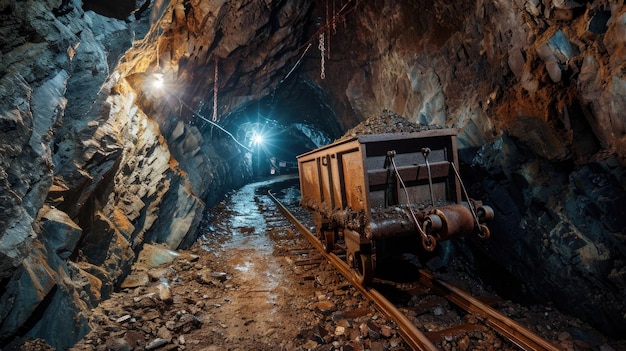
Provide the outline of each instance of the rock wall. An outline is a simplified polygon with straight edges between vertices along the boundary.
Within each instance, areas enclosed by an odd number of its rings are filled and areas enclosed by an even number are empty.
[[[108,7],[89,0],[82,9],[80,0],[0,1],[1,37],[0,66],[0,221],[0,347],[19,336],[37,336],[62,349],[84,334],[87,311],[118,286],[144,242],[164,242],[174,248],[192,243],[201,212],[225,190],[249,180],[250,172],[243,150],[208,121],[220,123],[230,112],[271,93],[290,74],[321,88],[345,130],[386,108],[420,123],[459,127],[463,159],[474,174],[472,188],[497,209],[492,241],[460,248],[492,260],[519,280],[531,298],[553,302],[612,334],[624,333],[626,272],[624,256],[624,198],[626,143],[624,108],[624,28],[626,8],[621,2],[533,0],[457,2],[409,0],[399,1],[351,1],[344,12],[317,1],[196,1],[114,2]],[[161,74],[167,83],[164,93],[150,89],[155,74]],[[324,80],[318,39],[324,32]],[[97,10],[111,18],[84,9]]]
[[[624,335],[626,320],[625,212],[621,205],[626,199],[624,166],[626,159],[624,104],[624,22],[626,7],[620,2],[593,1],[519,0],[506,2],[481,0],[476,2],[400,1],[363,2],[329,31],[326,40],[330,58],[325,61],[325,80],[320,80],[321,62],[309,61],[310,74],[336,98],[335,105],[347,128],[388,108],[415,122],[458,127],[462,159],[468,165],[463,174],[475,183],[473,196],[482,197],[496,209],[492,241],[460,247],[459,255],[469,255],[475,249],[493,265],[501,267],[531,300],[556,303],[563,310],[591,322],[602,330],[613,335]],[[485,266],[475,267],[477,272],[494,273]]]
[[[141,99],[129,80],[116,71],[123,54],[147,32],[149,19],[139,17],[140,1],[121,20],[108,18],[82,9],[81,1],[27,1],[18,3],[2,0],[0,4],[1,36],[12,40],[1,40],[0,69],[0,204],[3,215],[0,220],[0,349],[18,337],[39,337],[58,349],[66,349],[88,332],[87,317],[91,308],[107,297],[127,274],[144,242],[164,242],[174,249],[192,243],[206,204],[218,200],[223,192],[246,181],[250,174],[242,154],[229,139],[220,136],[209,138],[194,125],[181,121],[166,138],[158,121],[141,108]]]
[[[601,148],[613,150],[624,164],[624,119],[619,116],[623,99],[621,67],[625,63],[620,50],[623,46],[622,23],[624,6],[610,5],[604,1],[564,2],[518,0],[506,3],[486,1],[462,4],[448,4],[441,2],[402,1],[397,4],[389,2],[365,2],[328,33],[331,60],[325,60],[325,81],[318,80],[324,87],[334,92],[338,107],[343,113],[344,126],[349,127],[380,112],[384,107],[415,121],[444,124],[460,128],[462,146],[475,146],[491,140],[503,130],[520,140],[542,157],[550,159],[584,158]],[[320,61],[312,63],[311,70],[320,73]],[[528,120],[535,133],[534,137],[527,135]]]

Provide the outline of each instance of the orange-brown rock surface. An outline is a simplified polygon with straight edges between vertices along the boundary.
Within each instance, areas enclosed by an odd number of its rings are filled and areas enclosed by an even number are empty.
[[[0,206],[0,347],[18,334],[46,337],[65,348],[87,331],[83,315],[120,285],[144,242],[168,243],[172,248],[192,244],[205,205],[216,203],[227,190],[246,182],[253,176],[251,150],[233,140],[243,111],[258,111],[256,118],[265,124],[280,123],[284,131],[299,123],[312,130],[335,137],[385,108],[416,123],[459,128],[459,147],[469,185],[496,208],[498,235],[486,246],[472,244],[465,248],[510,272],[523,286],[527,298],[558,301],[561,308],[577,313],[608,333],[624,335],[626,268],[624,257],[626,133],[624,67],[626,8],[621,2],[537,0],[455,2],[411,0],[395,1],[164,1],[112,2],[107,6],[90,1],[30,0],[17,2],[0,0]],[[163,74],[166,90],[150,88],[155,74]],[[217,127],[231,127],[231,137]],[[303,144],[316,143],[300,135]],[[281,119],[268,112],[282,111]]]

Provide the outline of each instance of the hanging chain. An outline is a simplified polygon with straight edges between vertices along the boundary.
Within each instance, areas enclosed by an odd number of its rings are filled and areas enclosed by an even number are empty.
[[[321,54],[321,70],[320,77],[323,81],[325,78],[325,41],[324,32],[321,32],[319,36],[319,42],[318,49],[320,50]]]
[[[218,113],[217,108],[218,88],[218,59],[216,56],[215,61],[214,84],[214,93],[213,108],[213,112],[212,121],[215,122],[217,121]]]

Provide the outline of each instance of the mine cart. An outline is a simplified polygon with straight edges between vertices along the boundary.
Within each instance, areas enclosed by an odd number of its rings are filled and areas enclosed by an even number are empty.
[[[299,156],[298,160],[301,194],[301,204],[313,212],[317,236],[329,253],[344,248],[347,262],[354,269],[357,280],[363,284],[369,283],[374,276],[376,261],[377,246],[383,247],[387,241],[396,238],[412,237],[428,251],[434,250],[436,242],[475,233],[482,238],[489,237],[489,230],[483,223],[493,217],[493,210],[477,201],[468,198],[458,172],[458,161],[455,129],[431,129],[423,132],[362,135],[338,141]]]

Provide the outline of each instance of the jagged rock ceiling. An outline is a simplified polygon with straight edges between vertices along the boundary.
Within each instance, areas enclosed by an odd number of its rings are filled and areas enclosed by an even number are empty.
[[[205,208],[218,202],[224,192],[253,178],[249,146],[252,126],[264,125],[297,141],[283,146],[295,152],[331,140],[364,119],[388,109],[417,122],[458,128],[464,172],[475,194],[495,206],[494,238],[483,245],[469,241],[456,247],[457,254],[469,256],[477,271],[489,273],[488,267],[497,267],[511,275],[509,282],[531,300],[550,301],[615,336],[624,332],[626,309],[625,209],[626,104],[625,63],[626,7],[618,2],[545,0],[453,2],[439,1],[296,0],[208,1],[195,0],[102,2],[73,0],[21,1],[0,0],[0,187],[0,207],[5,215],[0,220],[0,346],[20,335],[38,336],[63,349],[86,332],[85,314],[119,285],[144,242],[164,242],[174,249],[191,244]],[[164,89],[152,88],[158,73],[163,79]]]

